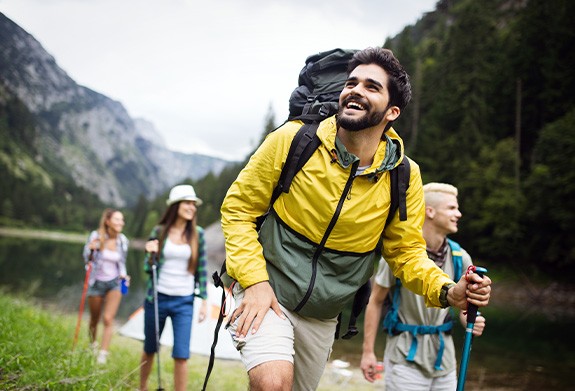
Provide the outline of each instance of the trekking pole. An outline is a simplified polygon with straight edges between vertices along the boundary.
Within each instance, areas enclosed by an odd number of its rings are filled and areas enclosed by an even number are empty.
[[[157,364],[158,386],[157,391],[162,391],[164,390],[161,385],[161,379],[160,356],[160,346],[159,323],[158,296],[157,285],[157,253],[151,253],[152,267],[152,279],[153,289],[154,311],[155,331],[155,335],[157,351]]]
[[[464,391],[466,373],[473,339],[473,328],[478,312],[478,308],[475,304],[468,303],[467,310],[467,322],[465,338],[457,385],[457,391]],[[487,271],[487,269],[481,267],[471,266],[468,269],[467,273],[474,272],[482,277]]]
[[[89,278],[91,273],[92,267],[93,254],[94,250],[92,249],[89,254],[85,277],[81,299],[80,303],[79,310],[78,318],[74,337],[72,350],[74,350],[77,343],[82,318],[84,310],[85,300],[89,282]]]

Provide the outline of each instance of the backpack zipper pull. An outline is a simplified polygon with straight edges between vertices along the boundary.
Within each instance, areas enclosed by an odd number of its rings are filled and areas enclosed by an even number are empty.
[[[335,149],[333,149],[330,151],[331,155],[331,161],[330,161],[332,164],[337,162],[338,158],[337,157],[337,153]]]

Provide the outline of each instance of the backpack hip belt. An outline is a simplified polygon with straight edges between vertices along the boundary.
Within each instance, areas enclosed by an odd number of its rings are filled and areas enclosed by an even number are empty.
[[[414,362],[417,349],[418,346],[417,335],[434,334],[438,334],[440,344],[437,357],[433,368],[438,371],[442,369],[441,364],[445,345],[443,335],[443,333],[451,330],[453,326],[453,322],[449,322],[438,326],[422,325],[411,325],[400,323],[397,324],[395,328],[397,331],[404,332],[404,331],[409,332],[412,336],[412,343],[406,360],[410,362]]]

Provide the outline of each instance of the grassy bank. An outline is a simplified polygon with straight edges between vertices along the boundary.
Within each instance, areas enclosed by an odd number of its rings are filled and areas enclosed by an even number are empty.
[[[72,350],[73,340],[77,317],[72,314],[60,313],[51,308],[44,308],[26,299],[0,294],[0,376],[0,390],[137,390],[139,375],[139,361],[143,342],[114,334],[108,364],[104,366],[96,364],[94,355],[89,347],[87,336],[87,317],[82,322],[82,327],[76,348]],[[247,376],[241,363],[237,361],[216,360],[208,387],[209,390],[247,390]],[[376,387],[362,379],[358,370],[354,369],[352,379],[345,379],[327,368],[319,390],[349,389],[360,390],[372,390]],[[209,357],[193,355],[189,361],[189,373],[188,390],[197,390],[201,389]],[[161,357],[161,372],[162,386],[167,390],[173,389],[173,361],[170,356],[171,349],[164,348]],[[157,389],[157,372],[155,367],[149,381],[149,390]]]
[[[133,390],[138,388],[139,364],[142,342],[114,334],[108,365],[98,367],[87,340],[87,319],[83,320],[80,336],[75,350],[71,350],[77,317],[73,314],[66,314],[33,303],[29,300],[0,293],[0,390]],[[575,366],[569,342],[562,343],[572,330],[572,322],[533,321],[521,328],[520,319],[512,319],[506,313],[491,308],[488,319],[490,332],[473,346],[473,362],[467,377],[466,390],[473,391],[482,390],[513,391],[537,389],[562,390],[567,389]],[[321,380],[319,391],[336,390],[352,390],[363,391],[383,389],[383,384],[368,384],[362,377],[357,366],[360,352],[354,352],[358,345],[349,346],[350,341],[336,341],[332,359],[338,358],[352,361],[348,378],[328,366]],[[208,390],[247,390],[247,378],[242,364],[237,361],[216,360]],[[201,390],[209,357],[193,355],[189,361],[189,373],[188,390]],[[170,356],[170,349],[166,348],[162,350],[161,367],[162,386],[167,390],[173,389],[173,362]],[[157,389],[157,372],[154,368],[149,385],[150,390]],[[456,346],[462,346],[462,330],[456,334]],[[542,335],[547,336],[537,343]]]
[[[26,228],[20,228],[0,226],[0,235],[4,236],[22,238],[29,238],[60,241],[62,242],[83,243],[86,241],[86,234],[51,230],[45,230]]]
[[[0,236],[19,238],[49,240],[61,242],[78,243],[85,243],[89,232],[84,233],[70,232],[52,230],[47,230],[27,228],[9,227],[0,225]],[[144,239],[134,238],[130,238],[130,247],[136,249],[143,250],[145,241]]]
[[[1,314],[0,319],[0,390],[133,390],[138,387],[139,359],[143,343],[116,334],[113,338],[109,362],[104,366],[97,365],[87,339],[87,319],[83,320],[79,339],[76,348],[72,350],[74,332],[77,318],[72,315],[57,313],[49,309],[43,309],[23,299],[4,295],[0,295]],[[247,389],[247,380],[241,364],[237,362],[218,361],[211,378],[209,390],[222,390]],[[200,390],[208,360],[204,357],[192,357],[189,368],[190,372],[189,390]],[[162,386],[168,390],[173,389],[173,363],[168,349],[164,349],[161,358],[161,370]],[[155,368],[149,384],[151,390],[157,388],[157,373]]]

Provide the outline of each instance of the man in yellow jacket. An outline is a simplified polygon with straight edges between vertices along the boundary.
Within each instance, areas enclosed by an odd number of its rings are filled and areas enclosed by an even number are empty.
[[[269,135],[231,186],[222,205],[222,226],[226,240],[227,273],[239,283],[233,286],[237,307],[232,316],[230,331],[249,374],[251,390],[312,390],[317,388],[333,343],[338,314],[353,298],[355,292],[371,277],[376,261],[383,255],[393,272],[407,288],[424,297],[427,305],[433,307],[457,306],[465,309],[467,300],[481,307],[488,304],[491,280],[473,274],[471,285],[463,278],[456,284],[427,257],[425,243],[421,231],[425,214],[421,177],[418,165],[411,161],[410,183],[407,195],[407,221],[401,221],[397,215],[385,226],[390,206],[390,171],[404,159],[402,140],[390,126],[411,99],[411,89],[408,76],[391,51],[380,48],[369,48],[356,53],[348,65],[349,75],[340,96],[338,114],[321,122],[317,131],[321,145],[294,178],[289,192],[279,196],[260,230],[256,230],[256,219],[267,211],[273,190],[277,183],[293,137],[302,124],[298,121],[289,122]]]

